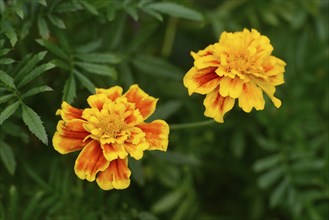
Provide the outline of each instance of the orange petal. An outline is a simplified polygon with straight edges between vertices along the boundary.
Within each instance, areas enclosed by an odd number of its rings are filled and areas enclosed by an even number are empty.
[[[146,140],[149,144],[149,146],[148,150],[157,150],[166,151],[168,146],[169,127],[167,123],[165,121],[161,120],[156,120],[150,123],[143,123],[136,126],[138,127],[144,132],[146,136]]]
[[[130,131],[129,130],[130,136],[129,134],[129,139],[125,141],[124,145],[125,149],[129,154],[129,155],[137,160],[141,159],[143,156],[144,149],[145,150],[149,148],[149,143],[146,141],[145,134],[141,129],[137,127],[134,127],[129,129]]]
[[[207,95],[203,103],[206,109],[204,113],[205,116],[209,117],[214,118],[214,120],[218,122],[223,123],[224,121],[223,116],[224,118],[225,113],[232,109],[234,105],[235,99],[232,98],[228,96],[226,97],[222,97],[217,89],[215,89],[215,90],[208,94]]]
[[[105,155],[106,160],[111,161],[118,158],[122,159],[126,157],[127,157],[128,154],[125,149],[123,144],[111,143],[107,143],[109,144],[102,144],[101,147],[103,151],[104,157]]]
[[[113,101],[115,100],[122,95],[122,93],[123,89],[119,86],[114,86],[108,89],[104,89],[100,88],[101,89],[96,89],[96,94],[104,94],[108,97],[107,98]]]
[[[131,172],[128,167],[128,158],[123,158],[125,159],[117,159],[110,162],[110,164],[106,170],[99,173],[96,180],[99,187],[103,189],[103,190],[118,189],[123,189],[127,188],[130,184],[130,180],[129,178],[131,174]]]
[[[105,103],[109,101],[106,95],[107,94],[97,94],[93,95],[90,95],[87,100],[88,103],[90,107],[94,108],[98,108],[96,109],[101,110],[104,104]]]
[[[62,119],[65,121],[67,121],[73,119],[77,119],[81,118],[82,112],[82,110],[80,109],[75,108],[70,105],[64,101],[63,101],[61,105],[61,109],[57,110],[56,115],[61,115]]]
[[[76,160],[74,169],[77,176],[81,179],[85,179],[91,182],[95,180],[97,172],[102,171],[104,171],[109,165],[109,161],[107,161],[103,155],[103,152],[98,142],[94,140],[92,141],[86,145],[80,153],[77,159]]]
[[[257,110],[261,110],[264,109],[265,103],[265,101],[263,97],[263,93],[261,88],[260,88],[255,84],[251,82],[250,82],[243,84],[243,89],[241,94],[239,97],[239,105],[245,112],[249,112],[251,111],[253,107]]]
[[[189,95],[190,95],[195,92],[201,94],[206,94],[210,92],[218,86],[220,79],[220,77],[215,73],[216,67],[210,67],[202,69],[197,69],[196,67],[192,67],[187,73],[184,77],[183,81],[184,85],[188,90]]]
[[[58,151],[59,153],[64,154],[79,150],[88,143],[88,141],[84,141],[85,137],[90,134],[89,133],[85,131],[83,127],[82,126],[84,122],[85,121],[77,119],[73,119],[65,123],[62,119],[59,121],[57,125],[57,131],[54,135],[52,140],[54,149]]]
[[[126,97],[129,102],[134,103],[135,103],[136,109],[138,109],[143,117],[144,117],[144,119],[148,118],[154,111],[156,106],[157,99],[151,96],[150,96],[141,89],[137,86],[139,85],[132,85],[129,89],[123,96]]]

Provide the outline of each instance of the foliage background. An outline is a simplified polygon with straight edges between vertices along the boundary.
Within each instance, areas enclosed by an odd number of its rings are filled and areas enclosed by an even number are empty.
[[[174,1],[130,0],[0,0],[0,120],[1,124],[0,143],[0,219],[103,219],[137,219],[212,220],[305,219],[320,220],[329,218],[329,188],[328,105],[329,101],[328,80],[328,0],[178,0]],[[247,114],[236,108],[225,117],[225,123],[205,127],[171,130],[168,153],[147,152],[141,161],[129,160],[133,174],[131,186],[123,191],[101,191],[96,184],[79,180],[72,169],[77,154],[61,155],[52,149],[51,139],[59,119],[54,115],[63,99],[78,107],[85,108],[87,97],[98,87],[123,86],[126,90],[132,83],[138,83],[143,90],[160,99],[154,118],[162,118],[173,124],[207,120],[203,115],[202,95],[188,96],[182,82],[182,77],[193,64],[189,51],[197,51],[215,42],[222,31],[240,31],[244,28],[254,28],[270,38],[274,49],[274,55],[286,61],[285,84],[277,88],[277,94],[284,104],[277,110],[268,100],[264,111]]]

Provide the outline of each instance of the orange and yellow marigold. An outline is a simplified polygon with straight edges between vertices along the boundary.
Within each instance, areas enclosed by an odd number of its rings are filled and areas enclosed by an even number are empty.
[[[118,86],[113,87],[109,89],[96,89],[96,94],[90,96],[87,100],[90,107],[82,110],[75,108],[64,102],[56,114],[60,115],[63,119],[58,122],[56,131],[53,138],[53,145],[56,150],[63,154],[81,150],[80,154],[76,160],[74,169],[76,174],[79,178],[97,182],[100,187],[105,190],[114,189],[123,189],[129,186],[131,172],[128,167],[128,155],[138,160],[142,158],[144,150],[157,150],[166,151],[168,144],[169,126],[164,120],[156,120],[150,123],[143,122],[155,111],[157,99],[148,95],[136,85],[132,85],[126,93],[122,94],[122,88]]]
[[[276,90],[275,86],[285,83],[283,75],[286,63],[280,59],[271,55],[273,49],[268,38],[262,35],[257,31],[253,29],[251,31],[244,29],[243,31],[233,33],[223,32],[220,37],[219,42],[208,46],[203,50],[196,52],[198,53],[190,52],[194,59],[194,66],[188,71],[183,80],[185,87],[187,87],[189,95],[193,93],[205,94],[204,104],[206,109],[204,115],[213,118],[218,122],[223,122],[224,114],[232,109],[235,103],[235,99],[238,99],[238,105],[246,112],[250,112],[254,107],[257,111],[264,109],[265,102],[263,96],[263,91],[267,94],[276,107],[280,107],[281,101],[273,96]]]

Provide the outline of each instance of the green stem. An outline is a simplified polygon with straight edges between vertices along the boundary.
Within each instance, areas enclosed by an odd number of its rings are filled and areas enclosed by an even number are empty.
[[[174,130],[190,128],[200,127],[205,126],[212,125],[216,123],[213,119],[209,119],[211,120],[196,122],[187,123],[175,124],[171,124],[170,126],[170,130]]]

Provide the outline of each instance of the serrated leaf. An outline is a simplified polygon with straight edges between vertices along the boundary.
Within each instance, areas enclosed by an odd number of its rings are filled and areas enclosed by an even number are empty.
[[[121,62],[121,57],[117,55],[108,53],[89,53],[87,54],[77,54],[76,56],[79,60],[92,63],[103,63],[116,64]]]
[[[83,0],[81,1],[80,2],[86,10],[90,12],[91,14],[95,15],[99,15],[99,13],[95,7],[93,5],[86,1]]]
[[[21,79],[24,75],[28,74],[35,66],[35,65],[43,59],[47,53],[47,51],[43,51],[36,54],[31,57],[31,54],[26,55],[23,60],[24,61],[19,62],[19,64],[17,68],[15,70],[15,80],[16,82]]]
[[[74,74],[76,75],[78,79],[81,83],[90,93],[94,93],[95,92],[95,88],[96,88],[94,84],[86,77],[83,74],[76,70],[74,70]]]
[[[49,62],[55,65],[55,66],[65,70],[70,70],[70,67],[68,63],[60,59],[54,59]]]
[[[44,18],[43,17],[39,17],[38,19],[38,23],[39,33],[42,38],[47,39],[49,38],[49,29],[47,24]]]
[[[32,109],[24,104],[22,106],[22,117],[24,122],[32,133],[37,137],[46,145],[48,145],[48,140],[46,132],[42,122],[38,114]]]
[[[40,44],[40,45],[45,47],[46,48],[51,52],[57,56],[65,60],[69,60],[69,57],[64,50],[63,50],[58,46],[47,41],[43,39],[39,39],[35,41]]]
[[[59,28],[64,29],[66,28],[65,24],[62,19],[58,18],[57,16],[49,14],[51,15],[47,16],[49,17],[49,19],[53,25],[57,26]]]
[[[22,19],[24,18],[24,12],[22,8],[16,8],[15,11],[18,16]]]
[[[259,172],[263,171],[272,167],[273,167],[281,161],[281,155],[279,154],[275,154],[270,156],[269,156],[256,161],[254,164],[253,169],[254,171]]]
[[[4,95],[0,96],[0,104],[4,103],[13,97],[14,97],[14,94],[6,94],[8,95]]]
[[[167,14],[171,16],[188,19],[198,21],[202,21],[203,19],[203,15],[198,12],[192,9],[173,3],[169,2],[160,2],[156,3],[152,3],[145,6],[148,10],[149,9],[160,12],[161,13]]]
[[[52,91],[54,90],[50,87],[46,86],[39,86],[41,87],[36,87],[31,89],[22,95],[23,98],[26,98],[40,93],[48,91]]]
[[[75,79],[73,75],[71,75],[69,79],[66,80],[63,91],[63,100],[71,104],[76,96],[76,84]]]
[[[1,159],[8,171],[11,175],[14,175],[16,166],[16,162],[12,148],[6,143],[1,141],[0,144],[0,155]]]
[[[0,71],[0,81],[4,83],[7,86],[13,89],[15,89],[16,88],[14,83],[14,79],[10,76],[1,70]]]
[[[16,61],[10,58],[3,58],[1,59],[0,60],[0,65],[7,65],[12,63]]]
[[[30,72],[26,74],[18,84],[17,87],[20,88],[27,84],[40,75],[46,71],[55,67],[55,65],[51,63],[47,63],[39,66]]]
[[[6,107],[0,114],[0,125],[7,119],[16,112],[17,108],[19,107],[20,103],[19,101],[16,102]]]
[[[116,79],[117,75],[117,74],[114,68],[110,67],[106,65],[94,64],[95,63],[77,62],[75,64],[80,67],[86,71],[90,73],[104,76],[108,76],[112,78]]]
[[[158,77],[161,77],[168,78],[181,81],[184,73],[178,68],[174,66],[168,62],[162,59],[150,56],[151,55],[141,55],[137,57],[132,61],[136,68],[140,70],[142,74],[143,73],[151,75]]]

